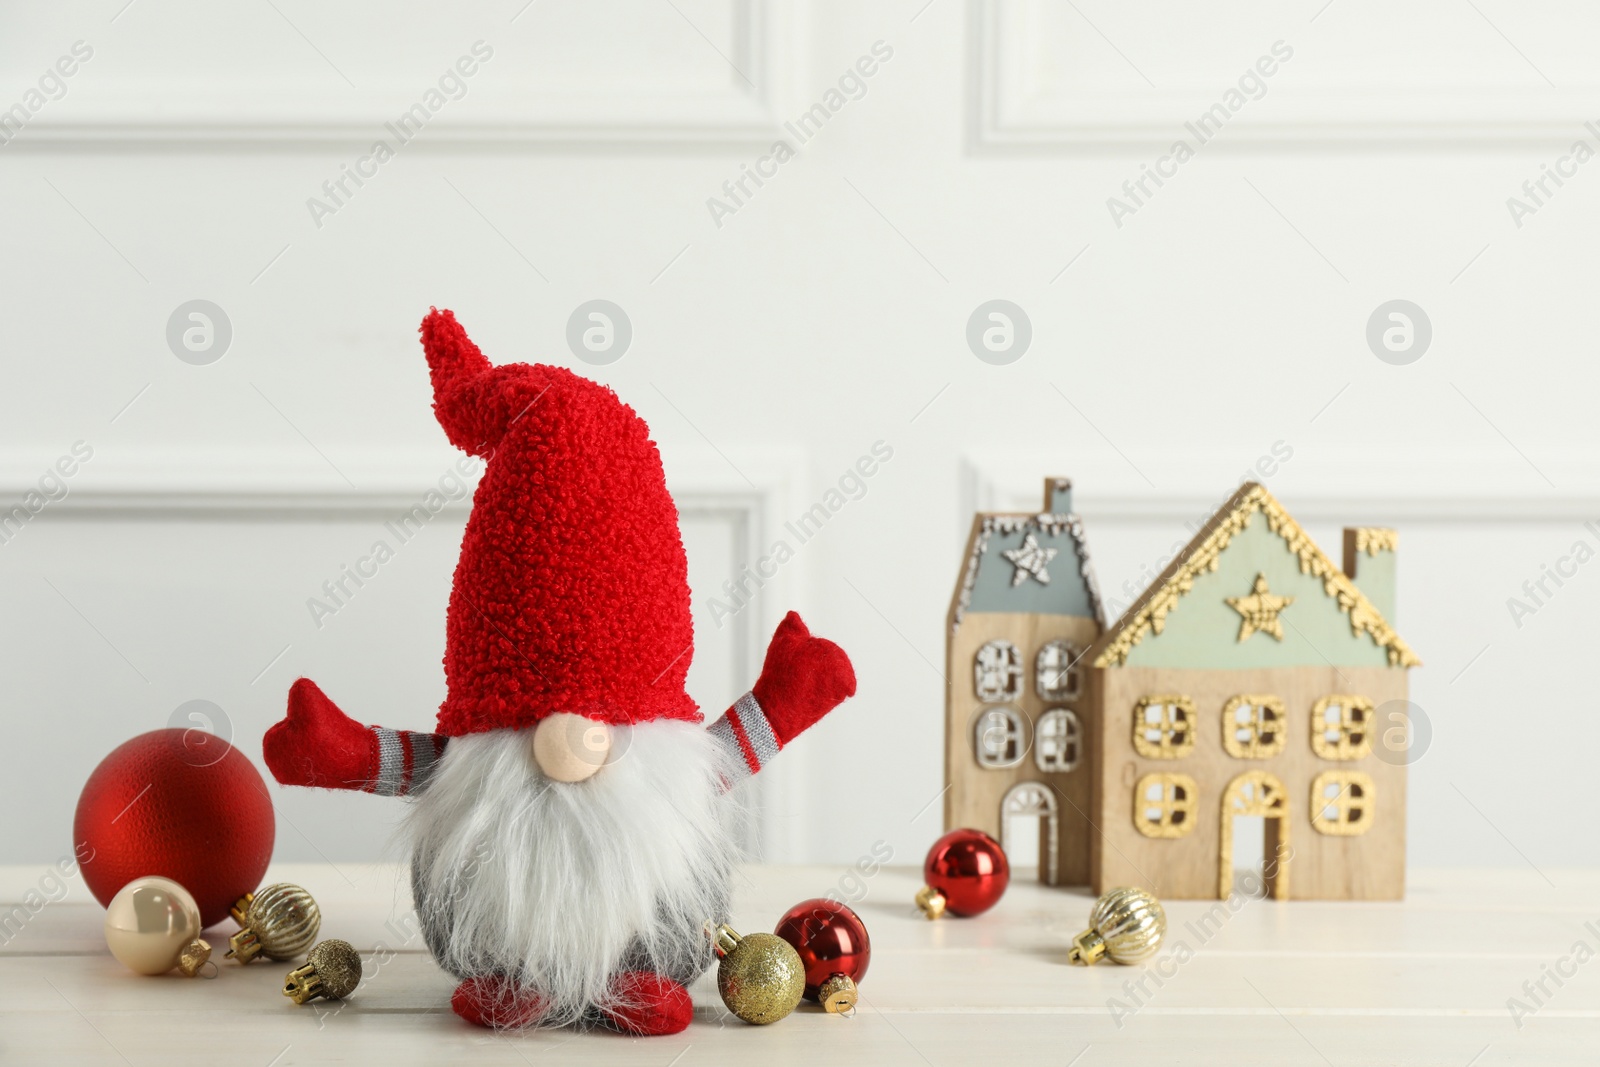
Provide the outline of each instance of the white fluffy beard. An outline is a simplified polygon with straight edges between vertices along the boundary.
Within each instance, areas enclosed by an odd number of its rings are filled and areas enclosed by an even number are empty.
[[[451,738],[439,766],[409,813],[414,900],[428,946],[440,965],[458,977],[499,974],[544,997],[547,1007],[538,1022],[549,1025],[594,1021],[597,1009],[608,1005],[609,980],[621,970],[648,970],[687,985],[706,970],[714,958],[703,924],[725,921],[737,846],[722,782],[737,780],[720,762],[725,758],[701,725],[677,721],[659,721],[614,729],[614,747],[606,766],[583,783],[559,783],[545,777],[531,757],[531,731],[496,731]]]

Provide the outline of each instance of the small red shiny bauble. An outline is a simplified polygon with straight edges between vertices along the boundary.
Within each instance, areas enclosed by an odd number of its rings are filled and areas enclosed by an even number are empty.
[[[198,906],[204,928],[228,918],[230,905],[259,887],[272,853],[275,835],[274,811],[265,785],[251,761],[221,738],[202,731],[169,728],[140,735],[115,748],[94,770],[80,794],[74,825],[74,845],[86,885],[104,907],[125,884],[144,876],[163,876],[188,889]]]
[[[924,864],[925,887],[917,894],[917,903],[930,920],[946,912],[959,916],[975,916],[991,908],[1002,896],[1009,882],[1009,864],[1000,844],[984,832],[974,829],[957,829],[943,836],[930,849]]]
[[[813,898],[796,905],[785,914],[773,932],[796,949],[805,970],[805,997],[821,1002],[829,1012],[846,1012],[854,1008],[857,999],[856,986],[866,974],[871,955],[870,942],[865,925],[856,913],[844,904],[824,898]]]

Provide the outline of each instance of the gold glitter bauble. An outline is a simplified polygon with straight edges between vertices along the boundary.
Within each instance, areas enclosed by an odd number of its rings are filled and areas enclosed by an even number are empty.
[[[320,909],[309,893],[301,887],[286,883],[279,883],[265,887],[253,894],[248,894],[233,906],[232,914],[243,928],[230,938],[227,956],[245,964],[258,956],[278,961],[291,960],[301,955],[313,943],[320,928]]]
[[[1104,956],[1119,964],[1136,963],[1153,954],[1158,948],[1167,928],[1167,920],[1161,904],[1152,894],[1140,889],[1123,887],[1113,889],[1098,899],[1092,908],[1089,919],[1090,928],[1076,936],[1069,958],[1070,962],[1091,965]]]
[[[359,985],[363,971],[360,955],[347,941],[330,939],[315,945],[307,955],[307,964],[288,973],[282,993],[299,1005],[317,998],[340,999],[349,995]]]
[[[200,912],[191,894],[176,882],[158,875],[136,878],[120,889],[108,904],[104,924],[104,935],[112,955],[131,970],[144,975],[160,975],[182,965],[185,975],[192,977],[209,957],[210,946],[200,939],[201,925]]]
[[[760,1025],[772,1023],[791,1013],[803,997],[805,982],[804,968],[798,954],[788,942],[774,934],[757,933],[742,937],[725,924],[716,928],[717,950],[722,958],[718,968],[717,981],[719,993],[728,1009],[745,1022]]]

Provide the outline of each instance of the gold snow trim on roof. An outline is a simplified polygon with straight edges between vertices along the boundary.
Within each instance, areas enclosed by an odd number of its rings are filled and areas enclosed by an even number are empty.
[[[1380,552],[1398,552],[1398,531],[1386,528],[1357,528],[1355,532],[1355,548],[1357,553],[1364,552],[1370,556],[1375,556]]]
[[[1422,662],[1342,570],[1334,565],[1263,485],[1252,483],[1241,490],[1228,511],[1214,522],[1208,533],[1203,531],[1173,566],[1113,628],[1093,665],[1100,668],[1124,665],[1133,648],[1149,634],[1161,634],[1167,617],[1201,574],[1218,570],[1221,553],[1257,512],[1264,514],[1271,530],[1283,538],[1298,559],[1301,572],[1321,578],[1325,592],[1349,618],[1353,634],[1366,634],[1387,651],[1390,666],[1419,667]]]

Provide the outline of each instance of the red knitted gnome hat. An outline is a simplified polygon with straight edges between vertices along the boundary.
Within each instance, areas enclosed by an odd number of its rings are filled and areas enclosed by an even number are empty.
[[[614,725],[665,718],[699,721],[698,708],[684,689],[694,641],[686,562],[675,504],[667,492],[661,459],[644,421],[610,389],[555,366],[519,364],[493,367],[447,309],[428,314],[420,329],[433,383],[435,416],[454,445],[487,461],[465,533],[448,610],[445,666],[449,692],[437,716],[440,734],[455,735],[531,725],[551,713],[572,712]]]

